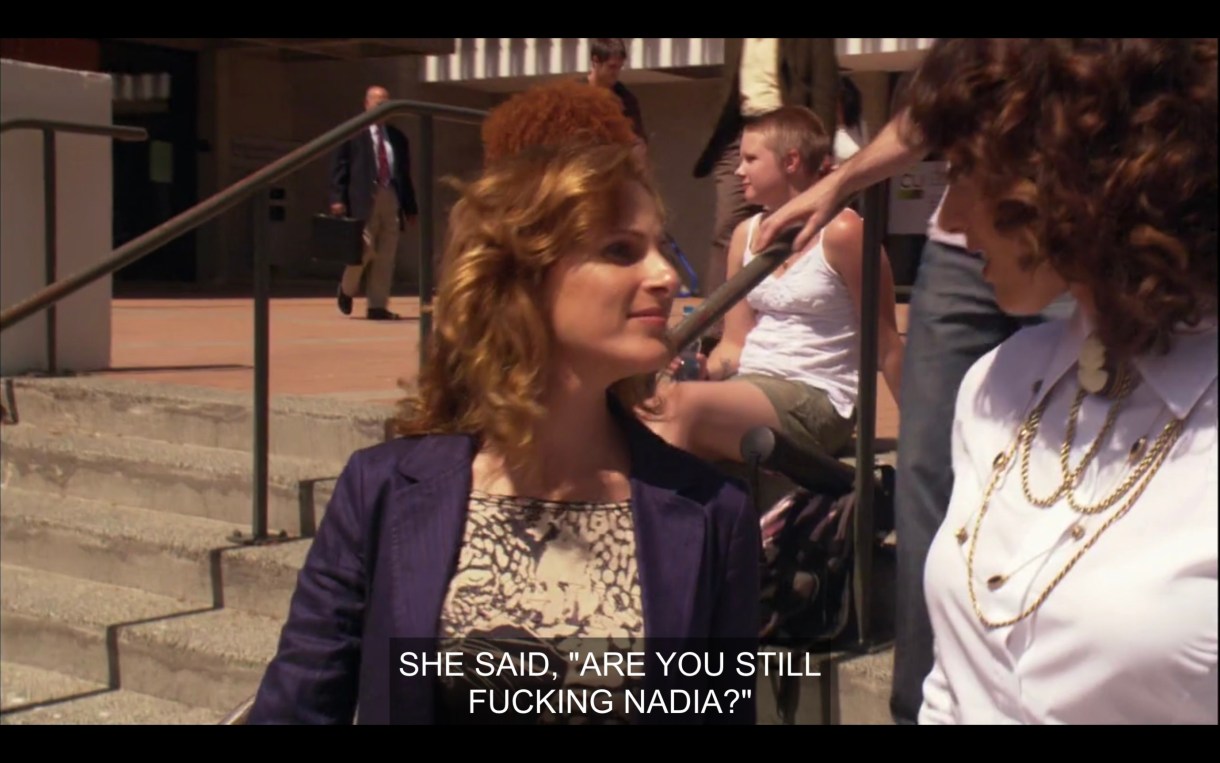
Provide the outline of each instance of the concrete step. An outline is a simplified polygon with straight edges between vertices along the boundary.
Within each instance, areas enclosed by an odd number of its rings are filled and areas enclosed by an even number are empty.
[[[249,527],[252,515],[253,464],[249,452],[81,432],[54,432],[25,424],[0,428],[0,443],[4,449],[1,485],[61,497],[76,497],[215,520]],[[295,535],[310,535],[324,511],[343,464],[275,456],[269,460],[269,528]]]
[[[225,608],[248,612],[282,621],[287,617],[292,594],[295,589],[300,570],[303,566],[311,544],[310,539],[293,539],[284,543],[262,546],[234,547],[221,554],[222,576]]]
[[[870,654],[838,658],[833,667],[822,666],[820,676],[807,676],[799,679],[799,693],[795,716],[791,721],[793,725],[893,725],[889,707],[893,659],[892,648]],[[785,722],[776,711],[773,689],[769,678],[761,678],[757,684],[758,718],[759,725],[779,725]],[[821,695],[827,688],[832,692],[833,698],[829,709],[823,707]],[[798,657],[798,665],[804,665]]]
[[[263,546],[237,546],[229,540],[235,530],[248,531],[247,527],[204,519],[77,498],[63,498],[11,488],[0,489],[0,557],[10,564],[121,586],[125,586],[204,605],[223,606],[278,618],[285,617],[296,580],[311,543],[309,539],[290,539],[285,543]]]
[[[893,650],[892,648],[855,658],[841,663],[838,670],[839,690],[839,723],[846,725],[892,725],[893,721],[889,706],[893,668]]]
[[[216,602],[220,554],[233,546],[228,539],[233,532],[247,527],[177,514],[126,507],[98,501],[4,488],[0,505],[0,555],[6,563],[121,586],[125,586],[208,606]]]
[[[3,697],[3,707],[0,711],[0,724],[11,725],[209,725],[217,723],[223,715],[217,711],[192,707],[124,690],[110,690],[104,685],[85,681],[58,673],[13,663],[2,663],[0,667],[0,693]]]
[[[256,691],[267,663],[274,655],[282,624],[280,620],[227,609],[205,609],[181,601],[126,588],[4,564],[0,566],[0,598],[4,615],[0,623],[0,659],[52,670],[112,687],[224,713]]]
[[[111,691],[106,684],[90,681],[61,673],[10,662],[1,662],[0,667],[0,713],[7,714]]]
[[[253,439],[253,399],[250,393],[90,377],[46,379],[20,378],[10,379],[12,404],[19,422],[66,432],[99,432],[251,452]],[[318,460],[345,460],[353,451],[385,440],[385,421],[395,412],[392,406],[378,402],[343,401],[332,398],[274,396],[270,402],[269,448],[276,455]]]
[[[129,624],[183,615],[187,612],[206,610],[202,606],[129,588],[109,585],[8,564],[0,562],[0,659],[55,671],[114,688],[119,687],[118,631]]]

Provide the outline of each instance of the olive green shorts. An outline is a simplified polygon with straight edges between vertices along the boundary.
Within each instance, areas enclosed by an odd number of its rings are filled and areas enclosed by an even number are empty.
[[[766,395],[773,407],[781,424],[782,433],[798,447],[807,451],[818,451],[835,457],[849,442],[855,426],[854,415],[849,419],[841,416],[824,390],[803,383],[760,374],[738,374],[729,380],[747,382],[757,387]]]

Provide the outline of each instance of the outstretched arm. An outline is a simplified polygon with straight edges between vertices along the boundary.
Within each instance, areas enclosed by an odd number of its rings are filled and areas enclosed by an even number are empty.
[[[922,159],[927,154],[923,148],[906,144],[902,138],[909,126],[908,112],[904,110],[892,119],[875,139],[841,166],[767,217],[759,229],[755,245],[760,250],[770,244],[779,232],[804,220],[804,227],[794,243],[794,251],[801,251],[808,247],[817,232],[833,219],[847,199],[855,193],[892,176]]]

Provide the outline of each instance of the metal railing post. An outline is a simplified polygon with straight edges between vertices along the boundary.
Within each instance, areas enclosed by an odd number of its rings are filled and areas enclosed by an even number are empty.
[[[419,369],[423,369],[427,361],[429,340],[432,328],[433,291],[434,287],[433,262],[435,243],[434,218],[433,214],[434,166],[433,152],[435,139],[433,116],[425,114],[420,117],[420,134],[421,150],[418,166],[418,186],[422,191],[419,197],[420,252],[419,257],[419,291],[420,309],[419,332]]]
[[[56,230],[55,135],[57,131],[106,136],[122,140],[146,140],[147,132],[134,128],[28,119],[0,122],[0,132],[19,129],[40,130],[44,136],[47,285],[33,296],[0,312],[0,332],[44,309],[48,312],[48,367],[53,374],[56,369],[56,306],[58,302],[207,222],[251,199],[254,297],[254,389],[252,531],[249,538],[239,531],[230,538],[239,543],[260,543],[272,540],[269,533],[269,309],[271,282],[269,239],[270,205],[266,188],[315,160],[325,151],[333,148],[372,123],[398,113],[412,113],[420,117],[422,150],[419,161],[421,246],[420,279],[420,359],[425,358],[432,325],[433,256],[435,233],[433,218],[434,122],[437,117],[462,122],[479,123],[487,112],[458,107],[410,101],[392,101],[345,122],[115,250],[105,260],[62,280],[57,280],[56,253]],[[281,530],[275,539],[288,537]]]
[[[269,311],[270,289],[269,232],[269,204],[267,191],[254,197],[253,235],[254,327],[254,455],[253,528],[252,541],[256,543],[265,540],[268,535],[269,445]]]
[[[251,200],[253,301],[254,305],[254,371],[252,511],[251,534],[247,536],[239,530],[229,537],[232,542],[247,545],[261,544],[270,540],[268,529],[269,484],[269,326],[270,274],[268,228],[270,204],[266,193],[257,195]],[[280,532],[278,538],[285,539],[286,533]]]
[[[854,518],[855,544],[853,586],[857,610],[858,643],[865,644],[871,639],[872,592],[875,516],[875,478],[874,474],[879,328],[878,312],[881,250],[885,228],[885,183],[878,183],[868,188],[863,196],[862,215],[864,222],[861,286],[861,324],[857,415],[856,491],[857,503]]]
[[[50,288],[57,280],[57,157],[56,134],[50,127],[42,129],[43,143],[45,274],[46,286]],[[55,305],[51,305],[46,312],[46,353],[47,373],[54,376],[57,372],[57,311]]]
[[[98,279],[138,260],[187,232],[239,205],[261,190],[318,159],[323,152],[334,148],[374,122],[399,113],[412,113],[422,118],[437,117],[453,121],[479,124],[486,115],[486,111],[414,101],[389,101],[375,109],[365,112],[301,146],[180,214],[114,250],[108,258],[41,290],[27,299],[0,312],[0,331],[5,330],[43,309],[75,293]],[[23,128],[40,128],[57,124],[23,120],[0,123],[0,131]],[[129,134],[117,128],[93,126],[93,134]],[[77,125],[67,125],[56,129],[78,132],[90,132]]]

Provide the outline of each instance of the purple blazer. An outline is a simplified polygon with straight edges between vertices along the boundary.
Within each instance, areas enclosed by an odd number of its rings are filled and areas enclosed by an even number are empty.
[[[435,693],[432,681],[390,682],[398,665],[391,638],[435,638],[447,587],[458,560],[472,482],[471,467],[476,445],[470,436],[433,436],[399,439],[355,452],[342,473],[299,577],[277,651],[262,680],[247,722],[251,724],[346,724],[433,723]],[[755,649],[760,620],[760,538],[758,518],[741,484],[687,453],[669,445],[634,418],[612,405],[625,433],[631,458],[630,480],[645,631],[647,638],[728,640]],[[753,698],[736,701],[730,722],[755,723]],[[754,689],[754,679],[740,679],[734,688]],[[649,674],[653,688],[664,687]]]

